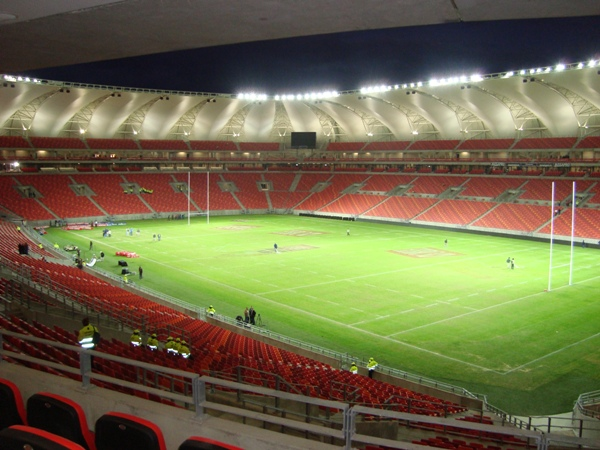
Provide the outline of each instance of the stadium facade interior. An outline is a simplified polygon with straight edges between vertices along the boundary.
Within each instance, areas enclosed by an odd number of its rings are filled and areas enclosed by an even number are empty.
[[[206,317],[184,304],[159,302],[150,293],[127,289],[78,269],[51,249],[39,247],[34,227],[100,221],[163,218],[176,214],[225,214],[258,213],[299,214],[433,226],[546,239],[553,228],[556,239],[586,241],[593,247],[600,239],[600,61],[586,62],[435,80],[417,80],[340,92],[277,94],[246,93],[226,94],[153,90],[36,79],[7,74],[0,78],[0,158],[5,168],[0,176],[0,267],[2,365],[0,382],[3,398],[32,397],[44,390],[66,397],[52,400],[81,427],[96,430],[95,438],[86,430],[68,435],[85,448],[104,448],[111,424],[136,423],[143,448],[350,449],[423,448],[507,450],[517,448],[599,448],[598,427],[585,401],[578,402],[569,433],[552,433],[493,410],[480,399],[391,377],[353,377],[330,358],[280,345],[253,331]],[[173,359],[160,352],[133,353],[125,342],[131,330],[151,321],[162,340],[175,331],[195,343],[194,360]],[[105,355],[96,354],[92,373],[89,353],[73,346],[73,332],[82,316],[92,314],[102,323]],[[56,430],[50,419],[35,422],[34,401],[15,406],[21,416],[11,423]],[[297,132],[314,132],[315,143],[293,141]],[[48,317],[48,309],[71,309],[69,318]],[[196,435],[215,440],[212,447],[202,447]],[[572,237],[571,211],[577,209],[577,227]],[[29,255],[16,251],[25,240],[29,245]],[[123,314],[123,303],[134,306],[135,313]],[[16,438],[1,430],[0,440]]]

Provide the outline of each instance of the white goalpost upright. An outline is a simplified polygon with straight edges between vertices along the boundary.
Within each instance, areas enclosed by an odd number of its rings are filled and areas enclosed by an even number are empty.
[[[555,183],[553,180],[552,184],[551,197],[551,217],[550,240],[550,246],[549,267],[548,286],[547,291],[550,292],[552,285],[552,279],[553,257],[553,252],[554,230],[555,204]]]
[[[573,285],[573,271],[574,253],[575,241],[574,243],[575,229],[575,222],[577,202],[576,197],[576,182],[573,182],[572,193],[572,197],[571,228],[571,238],[570,261],[569,285]]]
[[[188,171],[188,175],[187,202],[187,209],[188,227],[190,224],[191,216],[190,209],[190,205],[191,199],[190,201],[191,191],[191,173],[189,169]]]
[[[207,196],[206,202],[207,206],[206,213],[207,220],[207,224],[209,224],[210,220],[209,218],[210,214],[210,187],[209,189],[210,183],[210,171],[208,165],[207,167],[207,184],[206,188]]]
[[[574,236],[575,237],[576,202],[576,182],[573,182],[572,192],[571,213],[570,257],[569,266],[569,285],[573,285],[574,248],[575,244]],[[547,292],[551,291],[552,287],[553,252],[554,242],[554,219],[556,215],[555,202],[555,182],[552,182],[551,204],[550,241],[549,273],[548,278],[548,285]]]

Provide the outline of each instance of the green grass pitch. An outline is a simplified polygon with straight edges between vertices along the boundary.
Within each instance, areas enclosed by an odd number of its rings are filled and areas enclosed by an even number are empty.
[[[138,264],[144,267],[144,279],[135,282],[203,307],[213,304],[218,313],[235,317],[252,304],[269,330],[364,359],[372,356],[382,364],[449,383],[486,395],[490,403],[512,414],[541,415],[568,412],[579,394],[600,388],[600,249],[574,247],[573,284],[569,285],[571,249],[568,245],[553,246],[552,289],[548,292],[550,245],[546,242],[403,226],[274,215],[196,217],[188,221],[145,220],[112,227],[112,238],[102,238],[101,228],[90,231],[49,230],[48,240],[61,244],[77,244],[84,250],[82,255],[90,258],[89,241],[94,241],[94,254],[104,250],[107,257],[99,266],[118,275],[116,250],[136,251],[141,258],[129,260],[131,270],[137,273]],[[126,236],[125,227],[142,230],[140,236]],[[515,269],[508,268],[505,260],[514,256]],[[153,241],[152,234],[161,233],[161,242]]]

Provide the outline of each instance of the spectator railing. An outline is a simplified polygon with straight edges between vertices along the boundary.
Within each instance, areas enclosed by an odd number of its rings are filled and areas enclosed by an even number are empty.
[[[7,358],[81,376],[82,388],[89,388],[94,380],[155,395],[191,409],[197,416],[203,416],[209,411],[217,411],[231,415],[234,419],[260,423],[266,429],[270,424],[283,429],[297,430],[311,436],[343,443],[335,447],[349,450],[358,444],[379,445],[397,449],[420,450],[423,446],[410,442],[380,437],[376,431],[372,435],[357,431],[361,416],[377,417],[383,420],[392,421],[410,428],[432,428],[441,433],[448,429],[467,436],[480,436],[484,439],[523,444],[543,450],[555,445],[584,448],[600,448],[600,440],[579,438],[572,436],[508,426],[494,425],[429,416],[411,414],[361,406],[351,406],[347,403],[314,398],[216,378],[141,362],[92,350],[85,350],[79,347],[0,329],[0,364],[8,364]],[[184,382],[186,387],[182,392],[162,389],[144,384],[130,382],[91,371],[93,357],[133,367],[146,383],[153,378],[147,374],[162,374]],[[5,336],[36,344],[49,346],[59,349],[78,352],[80,358],[79,367],[73,367],[14,351],[7,350],[4,345]],[[254,399],[263,397],[265,401],[261,412],[244,407],[245,397]],[[321,414],[322,409],[336,411],[335,418]],[[297,404],[305,405],[304,409],[297,409]]]

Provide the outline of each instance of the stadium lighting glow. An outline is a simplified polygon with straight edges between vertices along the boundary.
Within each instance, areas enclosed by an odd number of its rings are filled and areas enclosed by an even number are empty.
[[[547,73],[592,68],[600,66],[600,60],[591,59],[587,61],[566,64],[560,63],[554,66],[547,66],[510,71],[485,75],[475,74],[469,76],[465,75],[448,76],[441,78],[432,78],[428,81],[423,81],[389,85],[382,84],[362,87],[358,90],[350,91],[344,91],[344,94],[359,92],[363,94],[382,93],[393,90],[422,88],[423,86],[430,87],[445,86],[462,83],[473,83],[496,78],[510,78],[518,75],[526,77]],[[230,97],[253,102],[260,102],[269,100],[282,101],[311,101],[340,96],[338,91],[314,91],[302,93],[269,95],[264,93],[250,92],[240,92]],[[10,83],[20,82],[58,86],[68,92],[64,82],[44,80],[24,76],[5,74],[0,74],[0,79]],[[122,90],[122,88],[105,87],[112,90]],[[97,86],[84,86],[84,88],[96,88]]]
[[[237,96],[239,99],[253,101],[262,101],[267,99],[267,95],[265,94],[259,94],[251,92],[252,93],[239,93]]]
[[[391,90],[391,86],[381,85],[377,86],[370,86],[361,88],[360,91],[362,93],[376,93],[385,92]]]

